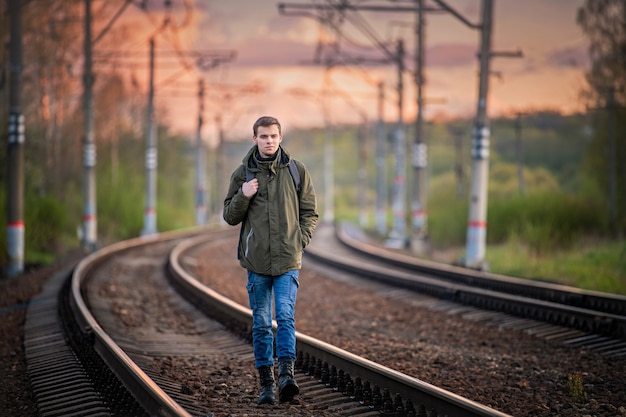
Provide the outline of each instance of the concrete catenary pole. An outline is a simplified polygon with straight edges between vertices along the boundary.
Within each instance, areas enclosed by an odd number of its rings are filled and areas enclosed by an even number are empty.
[[[207,196],[205,176],[205,148],[202,141],[203,114],[204,112],[204,80],[200,78],[198,88],[198,97],[199,105],[198,120],[196,140],[196,179],[195,183],[196,201],[195,207],[196,221],[196,225],[201,226],[206,225],[207,221]]]
[[[476,269],[486,269],[485,254],[487,223],[486,215],[487,210],[489,148],[489,141],[490,131],[487,125],[487,105],[490,68],[491,40],[493,0],[482,0],[482,14],[481,37],[479,90],[477,111],[472,140],[472,174],[466,249],[465,266]]]
[[[149,87],[147,108],[145,166],[146,172],[146,188],[144,218],[144,227],[141,234],[143,236],[149,235],[157,233],[156,220],[156,193],[157,177],[156,179],[157,164],[156,128],[154,118],[154,83],[155,49],[155,41],[152,37],[149,42],[150,46],[149,59]]]
[[[425,25],[423,0],[416,0],[417,4],[416,43],[416,61],[415,78],[417,93],[417,110],[415,126],[415,139],[412,152],[413,178],[413,188],[411,214],[412,212],[411,248],[413,252],[420,254],[425,253],[428,245],[427,240],[428,233],[427,228],[427,214],[426,199],[427,193],[426,186],[427,164],[427,145],[424,140],[423,127],[423,117],[424,105],[423,90],[424,82],[423,71],[425,50],[424,27]]]
[[[8,179],[7,202],[7,247],[8,261],[6,273],[8,277],[16,276],[22,273],[24,269],[24,222],[23,218],[24,206],[24,151],[23,147],[25,139],[24,132],[24,117],[21,113],[20,108],[21,77],[22,67],[22,29],[21,6],[19,2],[7,0],[7,4],[10,26],[10,74],[9,107],[8,143],[7,156]]]
[[[393,227],[386,242],[387,247],[399,248],[403,248],[407,246],[406,224],[406,151],[405,136],[403,118],[403,95],[404,49],[403,40],[398,40],[397,47],[398,85],[397,84],[398,100],[398,119],[394,135],[394,140],[396,159],[396,163],[393,190],[393,200],[392,204],[393,216]]]
[[[84,181],[84,203],[83,222],[82,245],[83,250],[88,252],[94,250],[96,246],[97,234],[96,193],[96,177],[95,173],[96,159],[96,147],[94,137],[94,118],[93,95],[94,76],[92,68],[92,27],[91,0],[85,0],[84,35],[84,62],[83,85],[84,92],[83,99],[83,127],[84,131],[83,146]]]
[[[376,230],[382,236],[387,234],[387,170],[386,166],[387,148],[387,138],[384,120],[384,82],[378,82],[378,119],[376,129],[376,167],[377,179],[376,183],[377,187],[376,200]]]

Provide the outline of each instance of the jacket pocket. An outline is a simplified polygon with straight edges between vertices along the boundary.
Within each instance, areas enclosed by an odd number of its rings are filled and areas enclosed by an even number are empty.
[[[290,272],[291,277],[297,287],[299,287],[300,283],[299,282],[299,272],[298,270],[294,270]]]

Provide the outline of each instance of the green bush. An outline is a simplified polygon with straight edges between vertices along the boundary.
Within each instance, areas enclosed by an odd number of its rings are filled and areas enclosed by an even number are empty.
[[[601,209],[597,203],[583,196],[553,192],[548,193],[538,193],[506,199],[494,199],[489,206],[488,217],[488,240],[492,243],[500,243],[511,237],[515,236],[526,242],[538,255],[552,250],[570,248],[578,236],[596,233],[606,227],[604,218],[601,214]]]
[[[145,192],[143,188],[143,179],[135,176],[122,174],[123,182],[115,183],[112,181],[100,181],[98,185],[98,236],[106,241],[113,241],[127,239],[138,236],[141,230],[143,219]]]
[[[520,196],[516,183],[515,166],[508,164],[500,164],[492,170],[492,176],[496,178],[490,182],[487,215],[487,240],[489,244],[499,244],[513,238],[523,241],[537,254],[544,254],[552,250],[569,248],[576,239],[582,236],[599,233],[607,228],[605,218],[602,214],[602,208],[597,199],[582,195],[568,194],[558,190],[558,185],[544,169],[525,170],[526,189],[534,190]],[[440,248],[465,244],[469,206],[467,195],[458,196],[455,176],[449,172],[432,178],[430,186],[428,220],[430,240],[434,247]]]
[[[469,208],[467,195],[458,195],[456,181],[453,173],[449,172],[438,176],[432,179],[428,204],[428,228],[430,240],[434,247],[438,248],[442,248],[461,245],[465,243],[467,227],[468,212]]]
[[[69,221],[68,214],[62,202],[54,198],[47,196],[41,197],[31,194],[25,196],[25,210],[24,214],[25,222],[25,254],[31,261],[41,261],[54,256],[52,255],[60,251],[59,245],[61,236],[66,232]]]
[[[517,165],[504,162],[498,162],[490,169],[489,178],[489,199],[495,200],[513,197],[520,195],[520,188]],[[560,188],[557,180],[550,172],[543,168],[523,168],[523,186],[526,193],[550,192],[559,190]]]

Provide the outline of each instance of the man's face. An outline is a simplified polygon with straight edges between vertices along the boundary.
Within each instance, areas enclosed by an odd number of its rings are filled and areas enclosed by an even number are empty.
[[[253,141],[257,146],[261,157],[265,158],[269,158],[277,151],[282,139],[282,135],[279,134],[279,130],[277,125],[273,125],[269,126],[259,126],[257,130],[257,135],[253,137]]]

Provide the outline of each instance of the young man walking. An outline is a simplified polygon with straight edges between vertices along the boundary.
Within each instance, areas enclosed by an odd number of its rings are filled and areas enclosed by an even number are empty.
[[[278,382],[279,402],[289,401],[300,392],[294,377],[294,364],[296,357],[296,345],[294,313],[303,251],[310,241],[318,219],[316,196],[309,172],[302,162],[293,159],[280,145],[283,139],[280,122],[273,117],[265,116],[258,119],[253,126],[253,140],[255,145],[250,149],[240,165],[231,175],[229,188],[224,203],[224,220],[231,225],[242,223],[238,251],[240,265],[248,271],[247,289],[253,317],[253,343],[255,358],[255,365],[259,372],[261,388],[258,404],[275,404],[274,356],[278,358]],[[274,335],[272,329],[272,301],[275,309],[277,325],[276,338],[276,352],[274,352]]]

